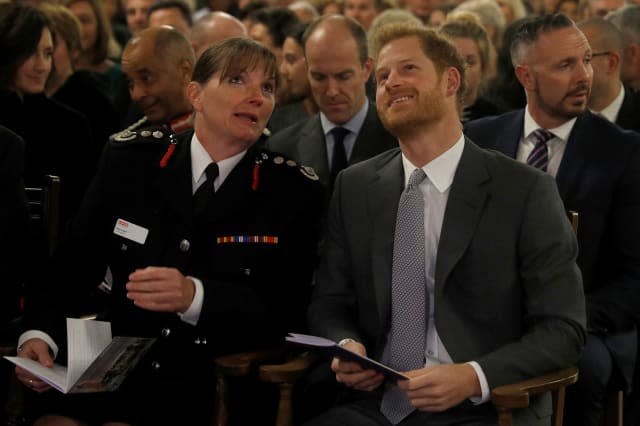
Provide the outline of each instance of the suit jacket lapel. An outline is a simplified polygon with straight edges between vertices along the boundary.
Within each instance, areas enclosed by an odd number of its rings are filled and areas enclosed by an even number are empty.
[[[517,155],[518,147],[524,131],[524,110],[515,111],[513,118],[505,122],[502,130],[499,134],[498,139],[495,144],[494,149],[503,153],[515,159]]]
[[[388,141],[393,139],[393,136],[389,134],[383,126],[377,114],[376,106],[370,102],[366,117],[354,145],[349,161],[349,165],[371,158],[379,153],[383,152],[388,145]]]
[[[305,125],[302,130],[300,137],[301,142],[297,145],[299,162],[304,165],[311,166],[324,184],[328,184],[329,178],[329,172],[328,159],[325,139],[320,120],[320,115],[316,113]]]
[[[391,274],[394,234],[398,203],[404,184],[404,174],[402,166],[400,150],[388,161],[380,165],[376,177],[368,188],[368,211],[372,220],[373,228],[371,232],[372,236],[372,262],[374,286],[380,319],[380,325],[385,326],[388,322],[388,318],[390,314]]]
[[[556,181],[561,198],[566,201],[572,189],[572,183],[578,182],[577,176],[583,168],[586,160],[593,155],[598,155],[597,152],[591,153],[599,141],[594,140],[595,133],[590,122],[595,119],[589,111],[587,111],[578,117],[570,134],[556,177]]]
[[[436,264],[435,279],[436,287],[442,286],[455,265],[460,259],[468,246],[488,195],[488,188],[484,183],[490,179],[480,148],[466,140],[464,150],[451,187],[444,217],[438,249]]]

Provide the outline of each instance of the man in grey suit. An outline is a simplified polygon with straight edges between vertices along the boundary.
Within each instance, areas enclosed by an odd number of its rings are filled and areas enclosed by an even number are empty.
[[[339,15],[332,15],[319,18],[310,24],[303,37],[303,44],[311,89],[320,113],[277,132],[266,143],[271,150],[285,154],[301,164],[312,167],[323,183],[331,188],[338,172],[347,166],[374,156],[397,145],[395,138],[386,131],[380,122],[374,105],[367,100],[365,86],[371,72],[372,61],[368,54],[366,34],[362,26],[352,19]]]
[[[577,244],[552,177],[493,152],[482,150],[463,136],[459,116],[464,83],[464,63],[452,43],[427,28],[396,24],[383,28],[377,36],[377,108],[383,123],[399,140],[400,150],[391,150],[343,171],[337,178],[328,221],[324,255],[308,315],[310,331],[339,342],[344,348],[375,358],[410,377],[392,384],[377,372],[337,358],[331,363],[338,382],[343,383],[353,399],[310,421],[310,425],[401,425],[496,424],[496,412],[488,402],[492,388],[569,366],[578,360],[585,338],[585,307],[580,274],[576,264]],[[515,420],[518,425],[548,425],[551,411],[549,394],[532,400],[529,408],[518,413]],[[418,236],[414,250],[407,250],[407,240]],[[401,357],[418,346],[413,360]],[[407,318],[407,310],[420,314]]]

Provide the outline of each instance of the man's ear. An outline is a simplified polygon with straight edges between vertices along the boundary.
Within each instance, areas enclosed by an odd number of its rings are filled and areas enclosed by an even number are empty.
[[[445,71],[446,87],[445,92],[447,97],[451,96],[456,97],[461,84],[461,76],[459,71],[454,67],[450,67]]]
[[[619,72],[621,64],[622,59],[619,53],[615,51],[611,51],[607,56],[607,66],[609,73],[618,72]]]
[[[192,71],[193,73],[194,64],[190,61],[186,59],[184,59],[179,63],[179,68],[183,82],[186,84],[191,81]]]
[[[526,90],[533,90],[535,87],[535,81],[530,65],[515,65],[515,74],[518,80],[524,88]]]
[[[363,69],[365,70],[367,80],[369,79],[373,68],[373,60],[370,56],[365,62],[363,65]]]
[[[192,80],[187,86],[187,96],[196,112],[202,112],[202,103],[201,98],[202,88],[200,84]]]

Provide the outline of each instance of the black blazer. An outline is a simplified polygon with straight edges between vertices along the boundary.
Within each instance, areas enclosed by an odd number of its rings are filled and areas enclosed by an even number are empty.
[[[312,167],[318,175],[322,183],[328,186],[330,173],[326,144],[319,113],[307,119],[299,122],[276,133],[267,140],[267,147],[273,151],[282,153],[302,164]],[[387,150],[398,146],[397,140],[382,126],[374,104],[370,102],[367,114],[354,145],[349,161],[349,166],[372,157]]]
[[[582,273],[587,305],[588,329],[603,335],[614,335],[620,332],[631,330],[640,318],[640,223],[637,219],[640,215],[640,135],[622,129],[602,118],[587,111],[578,117],[572,130],[556,178],[556,182],[566,209],[579,212],[578,240],[580,249],[578,260]],[[493,117],[470,122],[465,127],[465,133],[481,146],[498,150],[512,157],[516,156],[519,142],[523,135],[524,109]],[[633,365],[624,354],[617,357],[622,371],[628,379],[632,376]]]

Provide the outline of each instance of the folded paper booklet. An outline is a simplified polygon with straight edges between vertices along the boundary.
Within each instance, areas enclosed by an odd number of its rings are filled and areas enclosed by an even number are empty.
[[[118,388],[128,374],[150,348],[155,339],[151,338],[131,337],[119,336],[112,339],[111,330],[112,325],[108,322],[67,318],[68,364],[67,368],[55,363],[52,368],[48,368],[33,360],[19,357],[4,357],[10,361],[35,375],[62,393],[86,393],[112,391]]]
[[[395,380],[404,380],[409,379],[409,377],[379,362],[367,357],[358,354],[340,346],[332,340],[318,336],[291,333],[286,337],[286,341],[322,352],[329,356],[351,361],[356,362],[366,369],[372,369],[382,373],[388,379]]]

